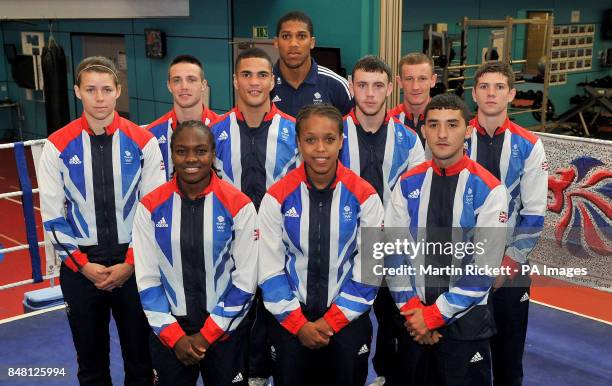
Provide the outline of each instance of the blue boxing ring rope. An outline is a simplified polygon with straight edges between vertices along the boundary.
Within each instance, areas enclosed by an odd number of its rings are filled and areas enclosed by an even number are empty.
[[[0,290],[16,287],[23,285],[40,282],[44,280],[51,279],[51,286],[54,287],[54,278],[58,277],[58,273],[55,254],[50,243],[45,241],[38,241],[36,233],[36,225],[34,214],[33,195],[38,193],[39,189],[32,189],[32,185],[28,173],[25,151],[25,147],[31,147],[34,163],[36,166],[42,147],[46,141],[45,139],[12,143],[0,144],[0,150],[5,149],[14,149],[15,153],[15,159],[22,191],[17,191],[0,194],[0,199],[5,199],[15,197],[22,197],[22,207],[26,226],[27,244],[18,245],[14,247],[0,249],[0,256],[13,252],[28,249],[30,253],[30,257],[32,273],[31,279],[0,285]],[[40,264],[41,258],[39,251],[39,246],[45,246],[47,268],[45,274],[41,273]]]

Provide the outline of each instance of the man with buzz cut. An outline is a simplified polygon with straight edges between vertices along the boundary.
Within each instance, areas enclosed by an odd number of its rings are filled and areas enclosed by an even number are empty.
[[[344,139],[340,157],[342,163],[368,182],[374,187],[386,207],[393,187],[401,174],[425,160],[424,151],[416,133],[386,112],[386,98],[392,93],[392,79],[391,70],[387,64],[378,57],[369,55],[360,59],[353,69],[350,87],[355,103],[355,108],[343,118],[344,132]],[[383,286],[379,290],[373,307],[379,324],[376,343],[376,352],[372,362],[378,376],[374,385],[381,384],[385,375],[394,370],[395,344],[398,335],[402,328],[403,319],[397,310],[387,288]]]
[[[315,45],[315,40],[312,21],[308,15],[299,11],[293,11],[286,14],[279,19],[274,44],[278,49],[280,60],[274,65],[275,87],[271,95],[272,101],[282,111],[294,117],[302,106],[325,103],[330,104],[338,108],[343,115],[351,109],[351,98],[347,81],[339,75],[324,66],[318,65],[311,56],[311,50]]]
[[[148,125],[146,129],[156,136],[161,151],[165,169],[166,180],[171,179],[173,168],[170,152],[170,138],[177,125],[181,122],[192,120],[201,121],[208,126],[218,115],[203,105],[203,92],[207,86],[207,82],[204,76],[204,70],[202,64],[196,57],[189,55],[179,55],[173,59],[168,68],[168,74],[167,87],[173,98],[173,109]]]
[[[508,237],[503,262],[504,266],[512,269],[511,275],[498,277],[490,298],[490,305],[493,309],[497,333],[491,340],[494,382],[496,386],[516,386],[522,384],[523,375],[522,360],[528,320],[530,281],[529,275],[521,275],[521,266],[529,264],[528,257],[538,241],[542,230],[547,204],[548,166],[542,141],[535,135],[509,120],[507,109],[516,94],[514,86],[514,72],[509,65],[498,62],[486,62],[478,68],[474,76],[475,85],[472,91],[472,96],[478,107],[477,115],[469,124],[475,128],[467,143],[467,150],[470,157],[488,170],[507,187],[509,204]]]
[[[434,64],[432,58],[425,54],[417,52],[406,54],[399,62],[399,74],[396,79],[403,92],[403,102],[391,109],[390,114],[412,129],[417,132],[424,148],[426,148],[426,144],[421,129],[424,124],[424,112],[427,105],[431,99],[430,94],[430,90],[436,85],[437,75],[434,70]]]
[[[271,60],[267,53],[258,48],[250,48],[241,52],[236,59],[234,68],[233,83],[236,94],[236,106],[211,124],[211,128],[216,144],[216,165],[221,176],[245,193],[253,202],[258,210],[260,202],[268,188],[296,166],[297,158],[297,145],[295,141],[295,119],[281,111],[270,100],[270,91],[275,86]]]
[[[432,151],[432,159],[422,163],[403,174],[395,186],[385,213],[385,229],[389,240],[407,240],[413,245],[410,252],[397,251],[386,258],[385,265],[391,268],[409,266],[413,271],[398,275],[392,273],[386,277],[394,301],[405,318],[404,329],[399,337],[397,348],[400,370],[389,374],[386,385],[491,386],[491,369],[490,338],[494,332],[494,326],[487,302],[490,288],[500,267],[503,253],[507,218],[507,195],[505,186],[483,167],[467,157],[464,151],[464,142],[470,135],[472,128],[468,127],[469,109],[457,95],[447,93],[435,96],[426,107],[423,133]]]

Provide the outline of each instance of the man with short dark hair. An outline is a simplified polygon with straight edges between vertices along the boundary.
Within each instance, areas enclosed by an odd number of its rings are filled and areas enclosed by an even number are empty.
[[[442,94],[433,98],[426,108],[423,132],[432,152],[432,159],[422,163],[403,174],[394,189],[385,214],[385,228],[390,240],[407,239],[412,245],[411,252],[396,251],[388,256],[384,265],[390,268],[410,267],[415,271],[385,276],[393,298],[406,320],[397,348],[402,370],[388,375],[388,385],[447,385],[491,386],[491,372],[489,339],[495,331],[487,303],[487,298],[496,274],[489,269],[498,269],[501,262],[507,217],[506,188],[493,175],[464,154],[464,142],[470,135],[471,128],[467,126],[469,114],[464,102],[454,94]]]
[[[379,58],[374,56],[365,56],[358,61],[353,69],[350,87],[355,99],[355,108],[344,117],[344,140],[340,158],[341,162],[367,181],[375,188],[384,205],[387,205],[392,189],[401,174],[425,160],[422,146],[416,133],[391,116],[386,111],[386,99],[392,91],[392,80],[390,67]],[[373,361],[374,367],[378,375],[377,382],[382,382],[382,377],[398,368],[394,365],[396,336],[401,332],[403,319],[397,310],[387,288],[382,286],[374,303],[374,310],[379,324],[376,351]]]
[[[270,92],[274,86],[271,58],[260,48],[251,48],[241,52],[235,60],[233,83],[236,94],[236,106],[213,123],[211,127],[216,143],[216,163],[222,177],[244,192],[253,202],[257,210],[267,189],[295,167],[297,162],[297,148],[295,128],[295,119],[279,110],[270,100]],[[265,318],[266,311],[261,300],[261,294],[258,290],[255,300],[257,304],[252,308],[255,315],[251,314],[249,321],[255,324],[251,329],[249,349],[249,385],[264,385],[271,372]]]
[[[257,209],[266,190],[275,182],[296,166],[297,156],[297,146],[295,140],[295,119],[279,110],[270,100],[270,91],[274,86],[274,78],[271,59],[264,51],[258,48],[251,48],[241,52],[236,59],[234,68],[233,83],[236,93],[236,106],[213,123],[211,129],[215,137],[217,163],[221,176],[249,196]]]
[[[542,141],[535,135],[509,120],[507,112],[508,105],[514,98],[516,91],[514,87],[514,73],[510,65],[499,62],[486,62],[478,68],[474,76],[475,85],[472,91],[472,96],[478,107],[477,115],[469,124],[475,128],[466,145],[469,156],[488,170],[507,187],[510,201],[507,242],[502,265],[512,269],[510,276],[500,276],[494,285],[489,304],[493,309],[497,333],[491,340],[494,382],[496,386],[514,386],[522,384],[523,374],[522,361],[528,321],[530,276],[520,274],[522,265],[529,264],[528,257],[538,241],[542,230],[547,204],[548,166]]]
[[[386,98],[392,93],[392,80],[390,67],[378,57],[369,55],[360,59],[356,64],[352,72],[352,80],[350,84],[350,88],[355,100],[355,107],[344,118],[345,131],[343,148],[340,157],[341,162],[373,185],[385,205],[396,181],[403,172],[420,163],[424,160],[424,154],[422,146],[415,132],[404,125],[396,119],[386,113]]]
[[[344,116],[351,108],[351,98],[346,80],[328,68],[318,65],[311,56],[311,50],[315,45],[315,38],[313,34],[313,23],[309,16],[299,11],[293,11],[286,14],[279,19],[274,44],[278,49],[280,58],[273,68],[276,82],[272,96],[272,100],[280,110],[294,117],[302,106],[313,104],[327,103],[337,107]]]
[[[178,123],[190,120],[199,120],[208,125],[219,116],[203,105],[202,94],[207,85],[202,64],[196,57],[189,55],[179,55],[173,59],[168,68],[168,74],[167,87],[173,98],[173,109],[147,126],[147,130],[154,134],[158,141],[165,167],[166,181],[171,178],[173,170],[172,161],[170,155],[170,138]]]

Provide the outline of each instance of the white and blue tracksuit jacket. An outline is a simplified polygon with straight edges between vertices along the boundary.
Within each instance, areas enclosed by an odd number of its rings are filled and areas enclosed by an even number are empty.
[[[177,185],[176,177],[143,198],[138,207],[134,224],[134,254],[137,285],[143,309],[154,332],[167,347],[172,347],[186,333],[176,319],[182,317],[189,317],[185,287],[195,283],[184,283],[184,265],[191,256],[182,256],[184,238],[194,238],[203,257],[205,291],[207,318],[199,322],[198,328],[208,342],[212,343],[227,333],[233,332],[246,315],[256,288],[257,272],[257,234],[255,230],[256,214],[253,204],[244,194],[212,173],[210,183],[199,198],[203,199],[203,212],[200,218],[203,223],[192,227],[202,229],[200,234],[183,235],[182,230],[191,233],[182,226],[182,210],[184,198]]]
[[[162,161],[157,142],[152,134],[116,114],[114,120],[106,129],[106,135],[97,136],[89,129],[85,116],[75,120],[50,136],[42,151],[38,171],[43,226],[63,262],[74,271],[88,262],[86,250],[98,250],[108,253],[109,246],[131,246],[132,223],[139,199],[164,181]],[[126,254],[126,263],[134,264],[131,247]],[[97,228],[101,223],[105,224],[103,231]],[[72,255],[70,258],[64,248]]]
[[[402,228],[402,236],[414,243],[426,241],[440,233],[440,225],[435,223],[436,217],[447,224],[441,227],[449,230],[453,228],[463,230],[463,236],[470,235],[470,231],[475,231],[470,242],[477,243],[486,239],[482,253],[459,257],[455,254],[449,262],[456,266],[470,264],[478,266],[496,268],[500,266],[503,254],[507,211],[506,189],[499,181],[480,165],[464,156],[459,162],[445,169],[441,169],[431,160],[421,164],[402,175],[394,190],[385,214],[385,229],[391,232],[391,228]],[[428,328],[432,330],[447,325],[464,316],[474,306],[482,305],[486,308],[489,290],[495,278],[495,274],[467,275],[467,270],[461,271],[462,275],[451,275],[447,282],[448,288],[436,288],[437,292],[433,298],[426,295],[433,287],[427,284],[427,278],[419,269],[433,263],[430,256],[420,248],[414,256],[403,256],[390,265],[396,268],[403,264],[416,268],[415,275],[387,275],[386,279],[392,296],[399,309],[403,311],[414,308],[423,308],[423,315]],[[427,228],[431,226],[436,234],[427,234]]]
[[[239,121],[244,124],[244,118],[238,108],[234,108],[216,121],[211,127],[216,143],[216,166],[220,169],[222,177],[247,194],[258,207],[258,198],[249,193],[249,187],[242,186],[246,183],[264,184],[261,195],[271,186],[289,171],[295,168],[298,156],[295,126],[295,119],[279,110],[272,104],[271,109],[264,118],[261,127],[267,127],[267,135],[262,142],[262,146],[254,142],[255,147],[251,148],[250,144],[245,144],[245,138],[241,138],[241,130]],[[265,180],[250,181],[256,176],[243,175],[243,153],[249,151],[265,154],[265,164],[261,166],[265,169]]]
[[[319,223],[326,234],[319,236],[319,240],[328,240],[325,244],[310,245],[309,240],[315,236],[310,222],[321,220],[313,218],[313,210],[318,206],[313,203],[313,195],[317,194],[310,185],[303,165],[292,171],[269,189],[262,201],[258,215],[258,224],[260,232],[259,258],[259,280],[265,306],[284,328],[295,335],[307,321],[301,306],[321,305],[323,317],[336,332],[369,310],[377,293],[378,286],[364,283],[361,272],[365,257],[360,250],[361,232],[363,227],[381,227],[384,214],[381,200],[369,184],[338,162],[335,180],[329,189],[328,209],[315,216],[323,217],[327,216],[327,220]],[[315,262],[311,256],[318,254],[328,262],[322,266],[317,267],[317,274],[312,276],[310,271]],[[314,284],[307,281],[314,277],[318,279]],[[316,289],[315,299],[310,289]]]
[[[487,135],[485,129],[481,127],[476,117],[470,123],[474,128],[470,139],[466,141],[468,155],[496,176],[507,188],[509,205],[508,238],[504,261],[504,265],[513,266],[524,264],[528,261],[528,256],[537,244],[544,224],[544,218],[547,206],[548,165],[542,141],[535,135],[507,119],[501,127],[497,129],[492,138]]]
[[[146,127],[157,139],[164,163],[165,169],[166,180],[172,179],[173,167],[171,156],[171,137],[174,130],[179,122],[176,113],[173,109],[151,123]],[[201,121],[208,127],[212,122],[218,118],[218,115],[204,106]]]
[[[387,127],[384,145],[384,154],[380,155],[382,163],[383,191],[381,195],[384,206],[388,202],[391,192],[399,177],[408,170],[424,161],[425,157],[423,147],[416,132],[406,126],[396,119],[388,115],[384,123]],[[356,125],[360,125],[353,110],[343,118],[344,139],[339,159],[346,166],[359,176],[362,169],[358,134]]]
[[[425,124],[425,118],[423,114],[419,115],[416,124],[414,121],[414,115],[411,113],[406,113],[404,104],[402,102],[387,112],[392,116],[417,133],[424,149],[425,155],[425,159],[428,160],[432,158],[431,151],[428,146],[426,140],[422,131],[422,128]]]

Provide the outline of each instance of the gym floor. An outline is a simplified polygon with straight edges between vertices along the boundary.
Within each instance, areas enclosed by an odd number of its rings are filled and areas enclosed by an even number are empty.
[[[532,302],[530,306],[530,318],[524,360],[525,374],[524,385],[550,386],[600,386],[608,384],[612,378],[612,327],[607,323],[576,315]],[[0,340],[3,348],[0,352],[0,384],[23,385],[32,385],[32,379],[7,378],[6,374],[9,367],[31,367],[64,368],[66,373],[65,377],[44,378],[44,385],[66,385],[78,384],[76,377],[76,357],[64,309],[60,306],[59,309],[11,321],[0,322]],[[114,384],[123,384],[123,370],[118,338],[114,324],[111,322],[111,372]],[[376,376],[370,364],[369,381]]]

